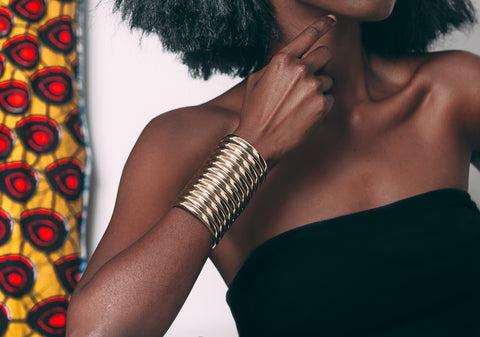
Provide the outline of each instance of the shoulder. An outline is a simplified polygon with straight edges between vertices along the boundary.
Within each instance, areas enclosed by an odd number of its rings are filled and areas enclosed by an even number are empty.
[[[238,123],[238,117],[236,113],[221,106],[209,102],[201,105],[181,108],[161,114],[150,121],[141,134],[131,154],[141,154],[144,159],[152,161],[163,161],[168,160],[170,167],[183,166],[188,170],[192,165],[194,166],[204,159],[223,136],[233,131]]]
[[[452,50],[454,51],[445,51],[426,54],[418,57],[419,67],[419,75],[428,81],[431,87],[436,90],[444,90],[449,92],[452,99],[457,98],[458,101],[467,99],[470,107],[474,102],[480,108],[480,57],[470,52]]]
[[[239,113],[241,106],[238,98],[243,96],[242,86],[237,86],[209,101],[199,105],[180,108],[161,114],[150,121],[142,132],[131,152],[124,169],[121,183],[130,185],[141,180],[143,188],[150,188],[154,186],[161,186],[162,192],[161,197],[173,197],[181,190],[218,143],[223,136],[234,131],[239,123]]]
[[[180,166],[186,168],[191,175],[191,168],[197,169],[199,164],[203,162],[223,136],[234,131],[238,125],[240,118],[240,112],[244,94],[245,80],[211,100],[199,105],[180,108],[161,114],[150,121],[141,134],[131,154],[139,152],[148,154],[148,160],[161,161],[172,157],[175,161],[170,167]]]
[[[430,53],[419,57],[420,66],[418,72],[418,76],[428,83],[430,90],[430,102],[445,111],[443,111],[453,125],[457,126],[459,131],[464,135],[473,146],[474,151],[480,149],[480,57],[472,53],[464,51],[441,51],[443,52]]]
[[[136,184],[141,181],[144,189],[154,186],[161,186],[163,191],[161,197],[173,198],[179,192],[209,155],[223,136],[234,131],[238,123],[238,117],[235,112],[213,103],[206,103],[201,105],[181,108],[164,113],[156,117],[149,122],[141,133],[132,150],[126,163],[122,177],[122,183],[127,185]]]
[[[480,73],[480,56],[466,51],[456,50],[448,50],[450,51],[445,51],[429,53],[418,57],[417,59],[421,65],[421,70],[425,73],[429,73],[432,77],[432,79],[441,80],[441,84],[445,84],[447,80],[454,80],[449,84],[464,86],[465,84],[463,79],[472,79],[477,78]]]
[[[458,69],[465,68],[460,65],[479,67],[480,70],[480,56],[470,52],[463,50],[446,50],[444,51],[432,52],[424,54],[419,56],[419,58],[423,58],[429,65],[436,66],[434,65],[442,66],[449,65]]]
[[[235,114],[212,104],[205,104],[199,106],[182,108],[168,112],[158,116],[149,122],[140,135],[133,148],[124,167],[118,193],[115,209],[125,213],[125,204],[132,204],[132,197],[138,192],[142,197],[142,207],[146,207],[145,200],[153,201],[152,208],[156,209],[169,206],[172,201],[212,151],[218,142],[224,135],[232,132],[236,126]]]
[[[210,103],[206,103],[201,105],[181,108],[164,113],[151,120],[145,128],[140,136],[140,140],[149,141],[154,141],[154,144],[159,145],[158,141],[165,142],[172,144],[197,146],[204,142],[223,135],[224,132],[235,127],[238,122],[238,115],[233,111],[227,109],[221,106]]]

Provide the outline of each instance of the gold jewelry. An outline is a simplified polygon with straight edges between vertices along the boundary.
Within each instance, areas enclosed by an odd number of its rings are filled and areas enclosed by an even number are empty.
[[[267,164],[258,151],[244,139],[238,136],[231,134],[225,136],[200,170],[198,175],[194,177],[184,190],[183,194],[179,197],[173,206],[181,208],[189,212],[200,220],[212,234],[214,241],[213,249],[244,209],[257,189],[264,180],[267,173]]]

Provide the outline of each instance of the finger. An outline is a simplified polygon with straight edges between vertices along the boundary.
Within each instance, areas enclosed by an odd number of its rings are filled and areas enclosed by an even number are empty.
[[[332,55],[328,47],[324,46],[320,46],[311,52],[303,58],[302,59],[309,67],[310,70],[314,73],[320,70],[325,67],[327,63],[332,59]]]
[[[335,17],[333,15],[329,15],[323,17],[315,23],[309,26],[286,46],[280,51],[282,52],[300,58],[312,47],[315,43],[335,25],[336,21]]]
[[[325,75],[321,75],[317,77],[320,84],[318,90],[322,93],[330,91],[333,87],[334,83],[333,79],[329,76]]]

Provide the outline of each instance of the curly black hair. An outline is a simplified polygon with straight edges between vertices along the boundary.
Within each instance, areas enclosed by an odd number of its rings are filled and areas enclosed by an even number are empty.
[[[269,0],[115,0],[115,10],[120,11],[123,19],[129,22],[131,29],[138,28],[147,33],[158,34],[165,49],[179,54],[181,59],[188,67],[192,76],[207,79],[216,72],[245,77],[259,69],[265,64],[270,42],[281,36],[277,25],[273,8]],[[453,30],[476,22],[475,9],[470,0],[398,0],[391,16],[386,20],[379,22],[362,22],[362,35],[366,51],[392,58],[425,52],[429,45],[440,36]]]

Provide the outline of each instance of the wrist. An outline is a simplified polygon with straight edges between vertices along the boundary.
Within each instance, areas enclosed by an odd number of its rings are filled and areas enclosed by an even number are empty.
[[[271,167],[270,162],[273,160],[271,152],[262,140],[261,135],[259,135],[258,131],[252,130],[248,128],[242,127],[241,126],[231,133],[243,139],[255,149],[267,163],[270,170]]]
[[[246,140],[236,135],[226,135],[196,176],[186,187],[183,194],[178,198],[174,205],[189,212],[202,222],[209,231],[214,239],[214,247],[247,205],[252,196],[263,181],[267,173],[267,164],[258,151]]]

